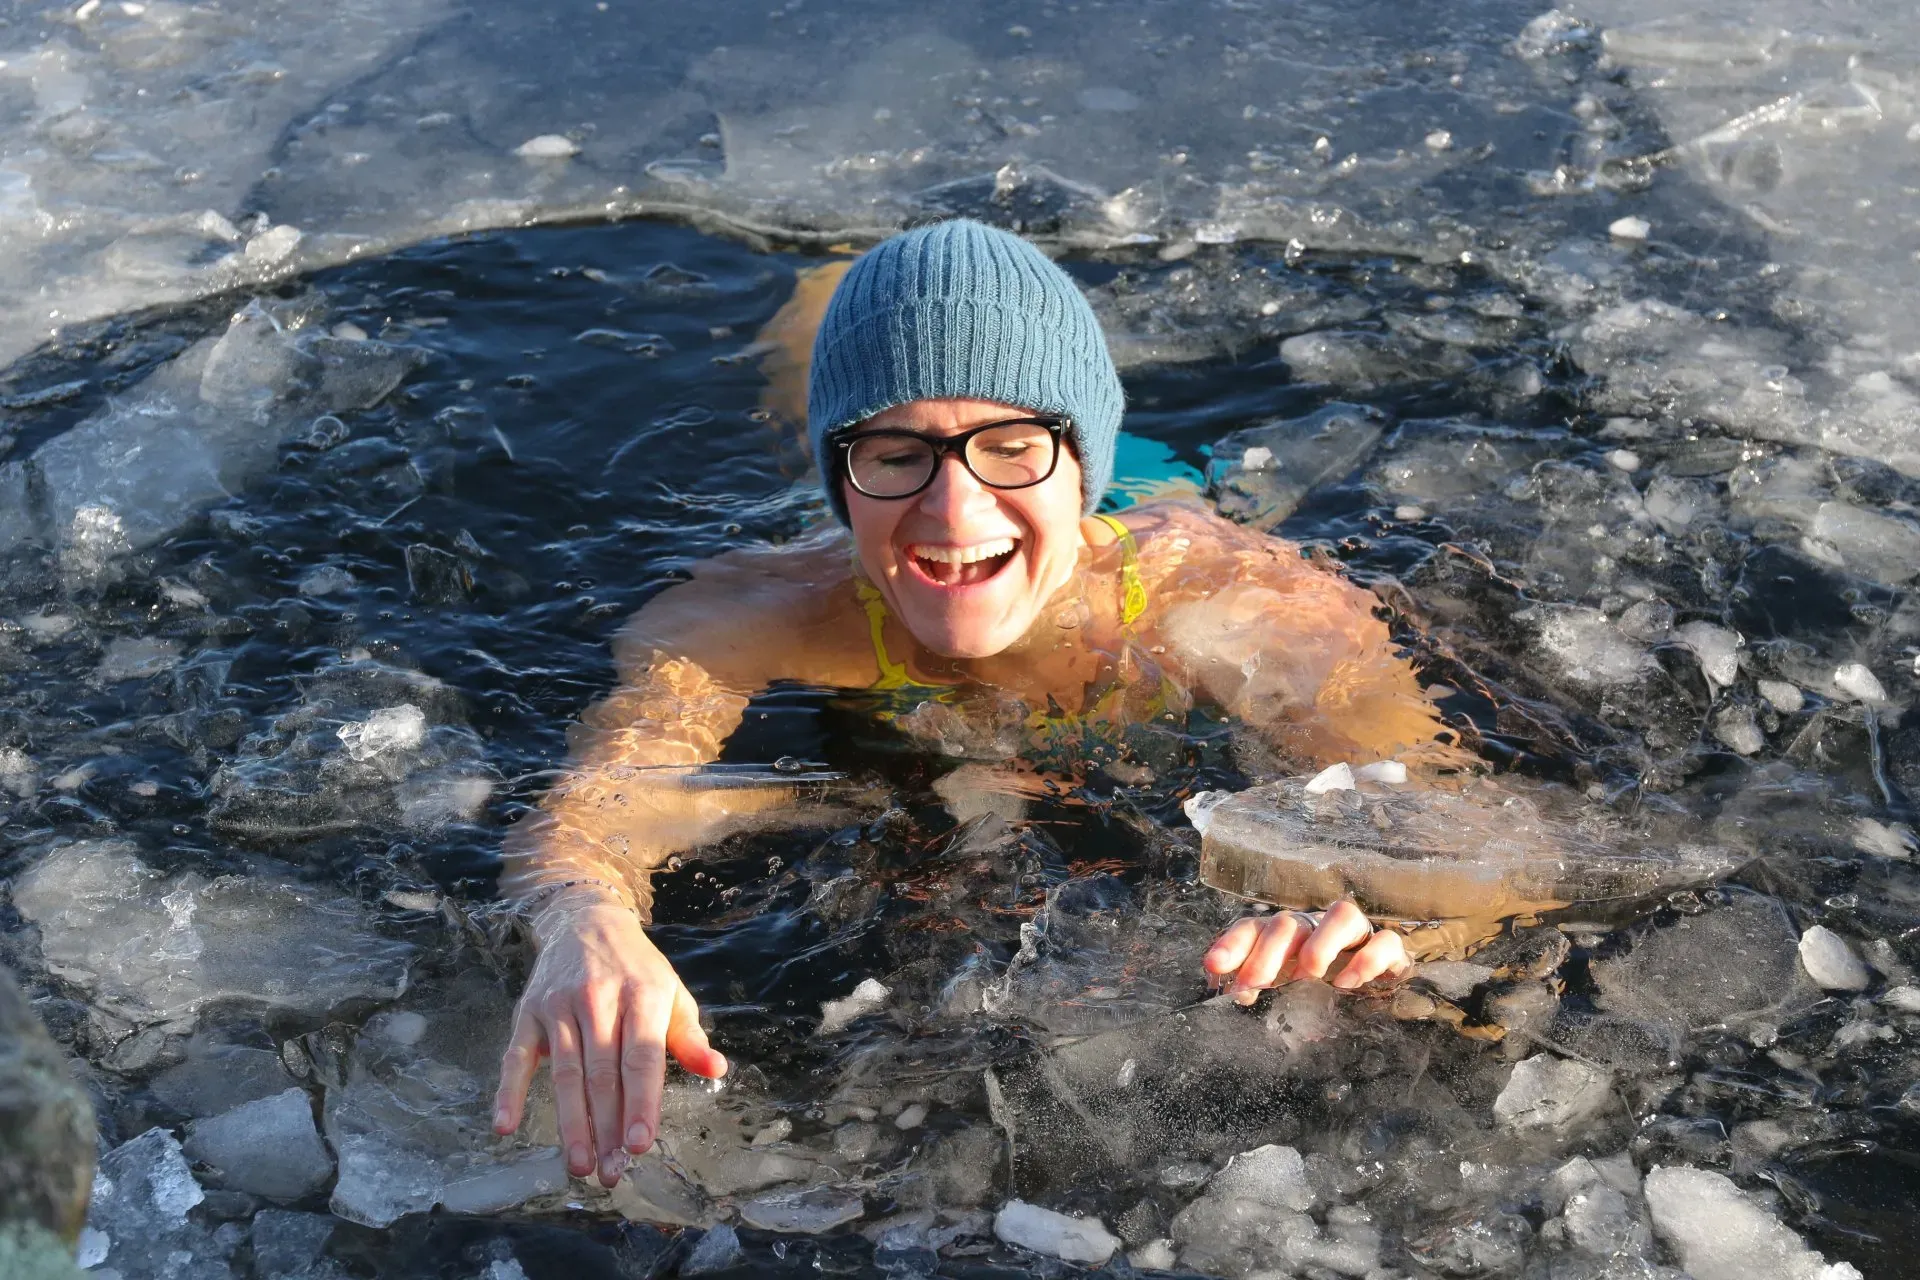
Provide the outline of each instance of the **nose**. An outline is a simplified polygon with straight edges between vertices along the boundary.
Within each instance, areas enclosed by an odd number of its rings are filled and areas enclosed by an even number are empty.
[[[969,515],[992,509],[996,501],[993,491],[977,479],[956,454],[949,453],[942,457],[937,473],[929,486],[920,496],[919,508],[927,514],[951,526],[960,526]]]

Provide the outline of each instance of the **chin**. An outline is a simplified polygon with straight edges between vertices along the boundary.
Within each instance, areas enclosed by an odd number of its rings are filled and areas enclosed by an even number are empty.
[[[1018,638],[1001,635],[997,631],[985,632],[975,627],[960,626],[951,628],[929,620],[925,627],[908,626],[926,648],[944,657],[959,660],[988,658],[1003,652]]]

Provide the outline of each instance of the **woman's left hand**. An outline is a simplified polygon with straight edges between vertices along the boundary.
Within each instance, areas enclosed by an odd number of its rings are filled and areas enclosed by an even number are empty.
[[[1324,979],[1343,953],[1353,950],[1353,955],[1330,981],[1333,987],[1349,991],[1382,976],[1402,977],[1412,968],[1400,933],[1376,929],[1354,902],[1342,900],[1325,911],[1316,924],[1308,913],[1290,911],[1242,918],[1218,936],[1202,962],[1211,979],[1242,1005],[1252,1005],[1261,990],[1301,978]]]

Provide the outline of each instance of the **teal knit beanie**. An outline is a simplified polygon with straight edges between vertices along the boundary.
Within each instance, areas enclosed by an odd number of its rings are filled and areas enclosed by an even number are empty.
[[[879,244],[851,265],[830,300],[814,343],[809,384],[809,434],[829,504],[843,524],[848,519],[825,443],[834,433],[896,405],[923,399],[954,397],[983,399],[1068,418],[1083,477],[1083,510],[1091,515],[1109,483],[1123,405],[1120,382],[1092,309],[1072,280],[1028,242],[1017,236],[970,220],[951,220],[904,233]]]

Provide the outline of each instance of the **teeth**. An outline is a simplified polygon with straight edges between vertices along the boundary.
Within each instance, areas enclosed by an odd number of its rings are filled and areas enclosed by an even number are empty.
[[[944,564],[966,564],[994,558],[1011,553],[1017,546],[1016,539],[1003,538],[967,547],[916,545],[910,548],[911,553],[919,558]]]

